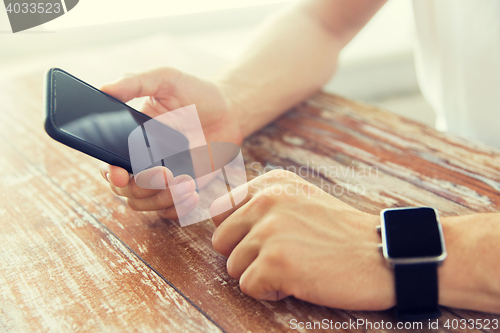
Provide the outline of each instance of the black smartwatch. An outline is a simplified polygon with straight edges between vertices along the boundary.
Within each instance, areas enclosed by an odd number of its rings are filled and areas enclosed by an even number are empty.
[[[419,320],[439,317],[441,313],[438,304],[438,281],[437,268],[447,256],[442,230],[437,211],[430,207],[410,207],[406,208],[385,209],[381,213],[381,225],[377,227],[381,234],[383,255],[389,264],[394,268],[396,297],[397,302],[396,309],[396,315],[399,320]]]

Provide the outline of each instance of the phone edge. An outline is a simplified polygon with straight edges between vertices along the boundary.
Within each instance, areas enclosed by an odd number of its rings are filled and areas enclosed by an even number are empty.
[[[94,89],[98,89],[79,79],[67,72],[59,68],[54,67],[47,70],[44,76],[44,128],[46,132],[52,139],[80,152],[88,155],[106,163],[124,168],[126,170],[130,173],[132,173],[132,167],[131,162],[117,155],[111,153],[105,150],[63,132],[58,129],[53,120],[53,75],[55,71],[60,71]],[[123,104],[122,102],[106,94],[108,96]]]

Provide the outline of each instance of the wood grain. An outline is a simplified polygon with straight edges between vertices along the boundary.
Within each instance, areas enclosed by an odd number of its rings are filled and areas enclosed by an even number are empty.
[[[214,251],[211,245],[212,223],[208,221],[182,228],[175,222],[161,219],[152,213],[132,212],[122,200],[111,193],[99,174],[96,161],[51,140],[43,131],[41,112],[42,71],[33,71],[28,75],[0,83],[0,158],[1,190],[8,195],[0,201],[0,215],[2,246],[0,322],[6,330],[19,331],[117,329],[172,331],[217,331],[221,329],[228,332],[289,332],[289,320],[343,322],[360,318],[372,321],[395,321],[389,312],[357,312],[329,309],[290,298],[279,302],[257,301],[241,293],[236,282],[226,272],[225,259]],[[249,178],[255,177],[263,170],[279,167],[305,170],[305,178],[325,189],[344,189],[337,197],[355,207],[373,213],[392,206],[421,205],[435,206],[444,215],[500,211],[500,152],[487,146],[455,138],[395,115],[334,96],[318,94],[245,141],[243,148]],[[496,315],[444,308],[441,320],[467,318],[500,318]],[[368,177],[360,177],[345,170],[368,170],[371,166],[377,172]],[[362,193],[349,194],[356,184]],[[329,166],[326,171],[316,166]]]
[[[52,180],[24,160],[12,147],[0,141],[0,190],[3,194],[0,206],[0,309],[0,330],[11,331],[83,331],[87,332],[120,331],[132,328],[143,331],[196,332],[203,331],[220,332],[219,328],[144,263],[124,244],[64,191],[53,184]]]

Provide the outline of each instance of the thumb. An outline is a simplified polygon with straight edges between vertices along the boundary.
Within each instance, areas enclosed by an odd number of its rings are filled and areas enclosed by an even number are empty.
[[[110,95],[123,102],[127,102],[135,98],[149,96],[161,97],[169,93],[179,77],[181,72],[173,68],[161,68],[145,72],[133,74],[126,74],[121,78],[114,82],[106,84],[101,87],[102,91]]]

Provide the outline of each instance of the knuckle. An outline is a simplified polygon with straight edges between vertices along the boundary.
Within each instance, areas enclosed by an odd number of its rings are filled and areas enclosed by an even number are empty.
[[[123,74],[120,79],[126,79],[134,77],[138,75],[136,72],[127,72]]]
[[[241,292],[247,295],[250,295],[251,291],[249,279],[250,279],[250,277],[246,277],[248,278],[242,279],[239,281],[239,285]]]
[[[113,185],[110,184],[110,188],[112,192],[113,193],[117,196],[123,196],[123,195],[118,189],[118,188]]]
[[[276,219],[271,216],[267,217],[269,218],[266,218],[259,223],[257,224],[256,229],[257,238],[263,239],[267,239],[277,234],[281,231],[281,223],[277,222],[280,221]]]
[[[262,258],[262,264],[266,270],[271,271],[278,271],[282,272],[287,270],[290,265],[290,261],[288,257],[283,249],[278,247],[273,247],[263,253]]]
[[[241,292],[247,295],[251,296],[252,294],[252,290],[250,284],[250,282],[248,282],[248,279],[244,279],[246,280],[240,281],[240,288]]]
[[[252,210],[257,210],[257,212],[264,212],[268,210],[275,202],[275,197],[262,192],[259,193],[252,198],[251,203]]]
[[[239,277],[238,273],[235,266],[234,261],[231,256],[230,256],[227,261],[226,268],[227,266],[227,271],[230,276],[235,279],[238,279]]]
[[[169,66],[164,66],[160,68],[159,67],[158,71],[163,74],[166,74],[172,71],[173,71],[177,70],[173,67]]]
[[[271,205],[271,201],[267,195],[265,195],[261,192],[253,197],[251,201],[253,210],[254,209],[260,210],[262,209],[266,209]]]
[[[213,241],[213,246],[214,248],[217,252],[225,257],[229,257],[230,251],[227,245],[222,241]]]
[[[132,199],[128,198],[127,200],[127,204],[132,210],[136,211],[140,211],[140,207],[138,206],[136,201]]]
[[[130,197],[136,199],[137,199],[141,198],[141,194],[142,190],[138,185],[134,183],[132,186],[129,186]]]
[[[175,210],[167,209],[163,209],[165,210],[158,210],[157,212],[160,217],[166,219],[176,219],[177,217],[177,212],[176,214]]]
[[[253,272],[247,273],[241,278],[239,282],[240,290],[245,294],[251,296],[255,293],[255,286],[262,280],[261,275],[262,274],[256,274],[254,270]]]
[[[164,190],[152,197],[152,203],[156,209],[162,209],[167,208],[169,207],[168,203],[169,201],[168,200],[169,192]]]
[[[223,222],[223,218],[222,220],[221,215],[214,215],[216,216],[212,216],[212,220],[216,227],[217,227]],[[211,215],[213,215],[212,212],[213,212],[212,209],[213,209],[212,207],[210,211]]]
[[[285,192],[284,191],[284,186],[281,184],[274,184],[263,191],[262,190],[261,195],[265,196],[270,203],[274,204],[278,202]]]
[[[262,266],[258,266],[253,268],[250,272],[245,271],[245,272],[239,280],[240,290],[245,294],[255,298],[259,298],[262,291],[266,288],[270,281],[269,271],[266,271]]]
[[[174,67],[169,66],[165,66],[159,69],[160,73],[166,76],[171,75],[173,76],[178,75],[182,72],[181,71]]]
[[[283,181],[284,179],[293,178],[291,179],[298,177],[296,174],[287,170],[281,169],[274,169],[265,174],[266,177],[268,181]]]
[[[260,196],[265,197],[265,199],[261,199],[269,204],[275,204],[283,200],[284,196],[288,202],[289,198],[290,197],[294,196],[297,192],[298,183],[296,178],[292,179],[288,178],[284,178],[277,182],[267,183],[262,189],[256,196]]]
[[[223,236],[222,238],[220,234],[215,234],[214,238],[213,236],[212,239],[212,244],[215,250],[219,253],[223,255],[225,255],[225,247],[226,249],[225,243],[223,240]]]

